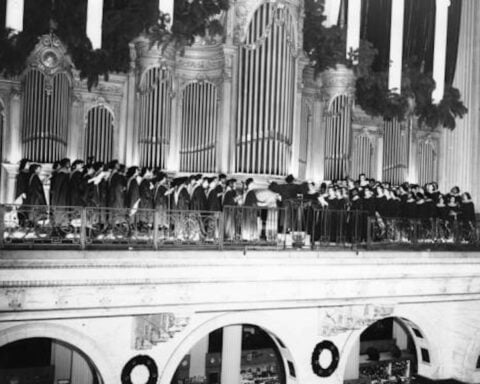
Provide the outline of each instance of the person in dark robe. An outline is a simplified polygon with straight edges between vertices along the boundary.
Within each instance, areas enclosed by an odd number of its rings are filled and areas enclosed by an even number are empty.
[[[171,201],[173,213],[172,217],[174,228],[174,235],[177,240],[190,240],[194,235],[194,239],[201,234],[201,230],[199,227],[195,234],[187,228],[187,222],[190,215],[188,211],[190,206],[190,196],[188,192],[188,182],[189,180],[186,176],[173,179],[171,191],[166,192],[172,195]]]
[[[218,180],[216,188],[215,186],[216,191],[216,195],[219,197],[220,201],[220,209],[221,211],[223,207],[221,203],[223,199],[223,194],[225,193],[227,177],[225,174],[222,173],[218,175]]]
[[[238,199],[237,192],[235,187],[237,180],[232,178],[226,181],[225,190],[222,199],[222,203],[224,215],[225,225],[225,240],[232,240],[236,239],[240,232],[236,227],[236,219],[238,211],[236,207],[238,204]]]
[[[16,177],[15,194],[15,201],[20,200],[25,201],[28,189],[30,177],[30,172],[29,170],[30,164],[28,159],[24,158],[19,162],[19,166],[18,173]]]
[[[202,177],[202,175],[199,174],[191,176],[191,181],[192,189],[190,203],[190,209],[196,211],[207,211],[207,198]]]
[[[375,202],[372,189],[369,187],[364,188],[364,195],[362,203],[363,207],[362,222],[362,237],[366,242],[368,239],[368,234],[373,235],[373,227],[376,222],[376,211]]]
[[[28,159],[25,158],[20,161],[18,173],[16,177],[15,192],[15,203],[19,205],[17,215],[19,222],[20,227],[24,227],[27,222],[28,218],[28,210],[22,205],[26,205],[26,201],[28,189],[30,178],[30,173],[29,169],[30,165]]]
[[[474,231],[476,226],[476,221],[474,204],[472,201],[471,196],[468,192],[464,192],[461,196],[460,211],[460,219],[463,229],[465,233]]]
[[[139,195],[140,199],[139,204],[139,221],[141,226],[144,227],[146,226],[151,227],[153,223],[154,194],[153,173],[151,169],[147,168],[142,168],[140,175],[141,179],[139,187]]]
[[[84,199],[86,186],[83,182],[83,173],[85,165],[84,160],[75,160],[72,164],[69,182],[70,205],[74,207],[83,207],[87,204]]]
[[[27,187],[26,200],[26,205],[31,206],[28,210],[29,214],[29,222],[34,225],[47,219],[46,210],[47,202],[43,184],[40,178],[40,174],[42,169],[41,165],[37,164],[31,164],[29,168],[29,175],[30,173],[29,182]]]
[[[59,169],[56,173],[54,185],[51,195],[52,198],[51,205],[53,209],[53,217],[55,224],[57,227],[65,225],[69,222],[68,213],[68,207],[70,204],[70,168],[71,164],[69,158],[65,158],[60,161]]]
[[[104,197],[102,203],[101,191],[99,186],[102,182],[105,186],[105,176],[103,173],[103,163],[99,162],[87,165],[87,171],[84,177],[86,183],[85,194],[85,200],[87,209],[87,219],[90,225],[98,227],[104,222],[104,214],[103,210],[104,204]]]
[[[254,182],[252,178],[248,178],[244,183],[243,204],[244,207],[242,217],[242,240],[250,241],[259,239],[259,225],[258,220],[259,214],[258,205],[258,201],[254,187]]]
[[[218,193],[217,185],[218,181],[215,176],[208,179],[207,205],[207,207],[208,211],[212,212],[216,212],[221,211],[221,197],[222,193]]]
[[[361,216],[363,209],[363,202],[360,196],[358,189],[354,188],[350,192],[351,197],[350,200],[348,216],[348,238],[350,242],[355,243],[359,240],[367,240],[365,239],[361,239]]]
[[[167,175],[162,172],[157,170],[155,173],[155,178],[154,201],[154,206],[155,212],[157,216],[157,224],[161,230],[166,230],[168,227],[168,219],[167,215],[168,205],[168,200],[166,194],[167,190]]]
[[[107,206],[110,208],[114,208],[118,209],[125,208],[126,177],[122,173],[121,166],[116,159],[109,164],[110,174],[108,181],[108,197]]]
[[[60,161],[55,161],[52,165],[52,170],[50,176],[49,200],[49,203],[52,204],[52,192],[55,188],[55,185],[57,173],[60,168]]]
[[[140,201],[140,187],[141,179],[139,167],[133,166],[128,168],[126,176],[126,187],[125,206],[131,210],[135,210],[138,209]]]
[[[286,232],[290,232],[294,228],[294,224],[292,221],[292,219],[297,217],[296,212],[293,212],[296,208],[292,206],[292,201],[297,198],[297,195],[301,193],[299,185],[295,183],[295,179],[292,175],[288,175],[285,179],[285,183],[279,184],[275,182],[271,182],[269,185],[269,189],[274,192],[280,194],[281,200],[279,206],[284,208],[281,215],[279,220],[286,223]],[[287,215],[284,219],[283,215]]]

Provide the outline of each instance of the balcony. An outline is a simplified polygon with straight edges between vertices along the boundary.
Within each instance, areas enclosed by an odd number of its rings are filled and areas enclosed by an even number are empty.
[[[298,249],[313,250],[327,248],[352,249],[389,249],[480,250],[480,236],[475,223],[435,219],[421,220],[414,219],[369,217],[364,211],[339,211],[324,209],[308,202],[291,201],[282,208],[227,207],[217,212],[167,210],[163,211],[81,207],[64,207],[0,205],[0,249],[128,249],[218,249]]]

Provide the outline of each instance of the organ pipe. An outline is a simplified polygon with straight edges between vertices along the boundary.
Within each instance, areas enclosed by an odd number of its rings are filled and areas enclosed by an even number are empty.
[[[428,141],[423,141],[419,143],[418,169],[418,175],[419,173],[418,182],[422,185],[436,180],[436,158],[434,145]]]
[[[383,164],[383,180],[390,182],[393,184],[400,184],[406,181],[406,176],[408,168],[408,136],[403,126],[395,119],[391,121],[385,121],[384,130],[384,141]]]
[[[182,118],[181,135],[180,158],[180,170],[183,172],[199,172],[212,173],[216,171],[216,146],[218,111],[218,91],[216,85],[208,82],[194,82],[187,85],[183,91],[182,96]]]
[[[343,178],[349,174],[349,162],[351,142],[351,117],[352,99],[347,95],[341,95],[334,98],[327,113],[326,122],[325,157],[325,177],[329,180],[333,180]]]
[[[140,89],[139,113],[140,117],[140,130],[139,144],[140,150],[140,162],[142,166],[152,167],[165,168],[166,164],[166,157],[168,153],[170,137],[171,115],[171,93],[172,81],[170,72],[167,68],[161,67],[155,67],[147,70],[144,74],[141,82]]]
[[[48,79],[40,70],[32,69],[24,77],[24,92],[22,138],[24,156],[41,163],[50,163],[59,160],[65,156],[68,134],[68,125],[70,93],[70,83],[66,74],[60,73]]]
[[[363,134],[356,137],[354,141],[352,156],[352,177],[358,178],[361,173],[363,173],[369,178],[374,176],[373,151],[373,145],[370,138]]]
[[[113,139],[114,119],[112,114],[108,109],[103,106],[97,106],[90,109],[87,114],[87,118],[85,134],[85,147],[84,158],[86,159],[92,156],[97,161],[102,161],[106,162],[112,159],[113,153]]]
[[[239,53],[239,80],[236,143],[236,172],[243,173],[272,174],[287,174],[289,162],[290,164],[293,122],[293,94],[295,90],[295,36],[294,29],[296,24],[288,8],[277,4],[268,3],[260,6],[253,15],[248,28],[245,39]]]

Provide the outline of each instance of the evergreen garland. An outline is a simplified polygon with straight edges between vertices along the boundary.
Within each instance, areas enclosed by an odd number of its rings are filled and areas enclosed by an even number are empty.
[[[169,41],[175,40],[185,44],[192,43],[194,35],[223,34],[223,25],[213,17],[220,12],[228,9],[229,0],[191,0],[175,1],[175,16],[171,33],[165,29],[165,15],[159,15],[158,0],[105,0],[102,30],[102,49],[93,50],[90,42],[86,35],[86,22],[87,0],[65,0],[53,2],[49,0],[25,0],[24,30],[16,36],[2,25],[0,29],[0,73],[7,77],[12,77],[21,74],[25,68],[27,58],[32,51],[40,36],[53,31],[65,45],[82,79],[87,79],[89,89],[98,84],[99,77],[103,76],[107,79],[110,72],[128,72],[130,63],[129,43],[143,32],[150,34],[154,37],[161,36]]]

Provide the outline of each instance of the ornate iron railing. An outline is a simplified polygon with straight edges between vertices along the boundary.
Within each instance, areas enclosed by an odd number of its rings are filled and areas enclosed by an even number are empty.
[[[414,248],[469,247],[480,248],[480,237],[476,224],[459,221],[427,220],[369,217],[365,211],[337,210],[326,209],[308,201],[298,200],[285,202],[281,208],[240,207],[236,206],[226,207],[220,212],[130,209],[117,209],[109,208],[0,205],[0,248],[54,248],[89,249],[110,248],[121,249],[208,248],[212,249],[233,248],[265,248],[282,249],[291,248],[316,249],[328,247],[363,248],[386,248],[397,246],[403,249]]]

